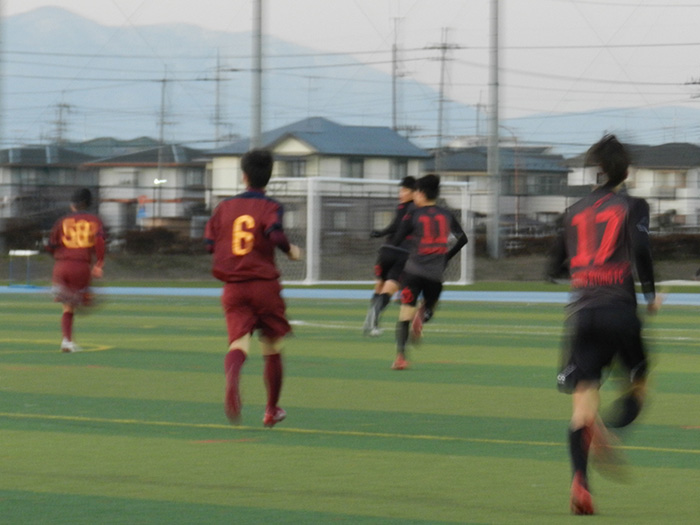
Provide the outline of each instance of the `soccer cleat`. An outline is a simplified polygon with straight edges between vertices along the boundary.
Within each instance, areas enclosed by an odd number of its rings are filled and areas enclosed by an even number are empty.
[[[278,407],[274,407],[273,409],[266,409],[266,411],[263,419],[263,423],[265,427],[273,427],[277,423],[281,422],[285,419],[287,414],[282,408]]]
[[[407,369],[409,365],[408,361],[406,361],[404,357],[400,355],[398,355],[393,363],[391,367],[394,370],[402,370]]]
[[[379,337],[383,332],[383,330],[379,328],[372,328],[369,332],[369,336],[372,337]]]
[[[66,339],[63,339],[60,350],[64,353],[71,353],[80,352],[82,349],[77,345],[73,342]]]
[[[227,381],[225,393],[225,412],[227,417],[232,424],[239,424],[241,413],[241,400],[237,381],[231,380],[231,382],[227,376]]]
[[[576,472],[571,487],[571,492],[570,507],[573,514],[580,515],[590,515],[594,514],[594,509],[591,495],[584,479],[580,472]]]

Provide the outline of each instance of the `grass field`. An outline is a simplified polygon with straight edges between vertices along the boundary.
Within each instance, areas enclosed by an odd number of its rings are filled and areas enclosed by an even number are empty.
[[[412,369],[398,373],[389,369],[393,356],[393,329],[376,339],[363,338],[359,329],[367,306],[364,301],[296,300],[287,302],[297,335],[286,344],[286,380],[281,401],[289,417],[273,429],[262,428],[264,390],[261,361],[256,344],[243,372],[243,421],[240,427],[230,427],[223,414],[223,358],[227,340],[218,302],[209,298],[110,297],[93,314],[76,318],[76,339],[86,351],[76,354],[58,353],[60,308],[44,295],[0,295],[0,524],[88,524],[377,523],[504,523],[557,524],[587,521],[615,524],[697,523],[700,512],[700,344],[697,308],[668,307],[648,325],[648,341],[654,357],[651,403],[638,424],[623,439],[623,450],[630,463],[630,482],[617,483],[592,472],[592,486],[599,516],[591,518],[571,517],[568,510],[569,467],[565,439],[570,399],[556,391],[555,380],[563,316],[561,306],[446,302],[426,327],[424,343],[411,352]],[[398,309],[392,305],[385,316],[385,327],[392,327]]]

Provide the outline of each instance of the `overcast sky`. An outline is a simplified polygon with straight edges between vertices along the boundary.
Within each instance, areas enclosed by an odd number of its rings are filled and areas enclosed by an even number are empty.
[[[610,107],[700,106],[700,100],[692,97],[700,87],[685,84],[700,77],[700,1],[682,0],[500,0],[502,118],[509,118],[544,112],[571,112]],[[389,55],[398,28],[397,42],[401,51],[401,73],[438,88],[440,76],[439,50],[433,49],[445,36],[448,46],[447,95],[463,104],[488,103],[490,0],[265,0],[265,33],[318,50],[348,53],[390,72]],[[229,32],[251,31],[253,0],[2,0],[5,17],[47,5],[59,6],[107,26],[183,23]]]

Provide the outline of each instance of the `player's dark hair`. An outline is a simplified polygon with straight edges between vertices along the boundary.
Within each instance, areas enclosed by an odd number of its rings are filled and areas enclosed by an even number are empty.
[[[253,149],[244,154],[241,160],[241,169],[247,175],[249,184],[251,188],[261,189],[266,187],[271,177],[273,165],[273,158],[270,151],[263,149]]]
[[[416,190],[422,192],[428,200],[432,201],[437,199],[439,195],[439,191],[440,179],[439,175],[433,174],[429,174],[419,178],[416,182]]]
[[[88,209],[92,202],[92,195],[89,189],[85,188],[74,191],[71,197],[71,203],[78,209]]]
[[[416,181],[415,177],[411,176],[405,176],[401,181],[400,186],[411,190],[415,190],[416,186]]]
[[[628,170],[630,163],[630,156],[625,146],[619,142],[615,135],[608,134],[590,148],[587,154],[587,165],[598,165],[606,175],[608,180],[606,185],[615,186],[621,183],[627,178]]]

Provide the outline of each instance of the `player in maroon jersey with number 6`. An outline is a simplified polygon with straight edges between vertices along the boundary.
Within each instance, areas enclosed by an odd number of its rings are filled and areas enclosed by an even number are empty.
[[[61,351],[68,353],[81,350],[73,341],[72,337],[74,314],[77,307],[88,306],[92,303],[92,295],[89,288],[92,277],[101,278],[103,273],[105,246],[103,225],[99,217],[88,212],[92,199],[92,193],[86,188],[75,191],[71,199],[71,209],[72,213],[59,219],[52,228],[47,249],[55,259],[52,281],[55,300],[63,304],[63,312],[61,321],[62,335]]]
[[[416,207],[404,215],[401,225],[391,242],[397,247],[410,235],[413,239],[412,246],[402,275],[401,305],[396,331],[397,356],[392,366],[394,370],[402,370],[408,367],[406,359],[406,346],[409,339],[409,332],[412,324],[413,340],[421,338],[422,324],[431,319],[441,293],[443,276],[448,261],[467,244],[467,237],[461,226],[449,210],[436,205],[439,194],[440,177],[436,175],[429,174],[417,180],[414,195],[414,203]],[[449,235],[455,236],[455,242],[450,249]],[[416,308],[420,295],[424,296],[422,306]]]
[[[277,247],[292,260],[299,260],[301,253],[300,249],[288,241],[282,226],[283,207],[264,193],[272,173],[273,159],[269,150],[255,149],[242,156],[241,165],[246,191],[219,204],[206,226],[205,237],[208,249],[213,255],[212,275],[225,283],[222,298],[222,303],[229,337],[229,350],[223,363],[226,377],[225,412],[231,423],[238,423],[241,413],[241,404],[239,388],[240,371],[249,353],[251,334],[258,329],[265,363],[263,374],[267,390],[267,403],[263,421],[265,426],[272,427],[286,417],[285,411],[278,406],[282,386],[283,372],[281,356],[281,341],[291,330],[285,314],[285,305],[281,295],[280,274],[275,264],[274,252]]]
[[[644,399],[648,366],[641,336],[641,324],[638,315],[633,270],[636,270],[650,314],[657,313],[662,299],[656,295],[649,238],[649,205],[642,199],[630,197],[621,185],[627,177],[630,160],[626,148],[612,135],[607,135],[589,149],[587,165],[597,165],[607,179],[605,183],[565,211],[563,230],[557,241],[548,272],[551,278],[570,274],[573,299],[567,307],[569,335],[562,368],[557,377],[559,387],[562,391],[573,394],[573,407],[569,430],[569,445],[573,474],[570,499],[571,511],[576,514],[594,514],[594,509],[588,483],[587,470],[589,449],[594,456],[599,453],[610,454],[607,429],[598,414],[602,373],[616,358],[628,373],[628,384],[617,404],[620,410],[606,423],[609,428],[629,425],[639,414]]]

